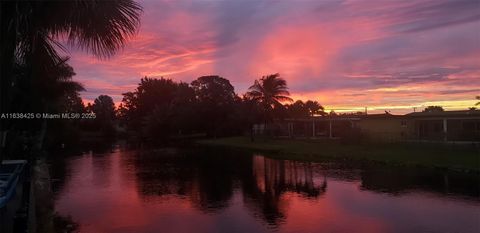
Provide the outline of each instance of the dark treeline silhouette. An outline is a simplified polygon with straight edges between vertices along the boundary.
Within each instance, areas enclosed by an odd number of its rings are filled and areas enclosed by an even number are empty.
[[[443,107],[439,106],[428,106],[422,111],[425,112],[442,112],[444,111]]]
[[[206,132],[210,135],[225,134],[224,130],[235,128],[225,125],[229,123],[227,119],[235,110],[237,102],[237,97],[232,86],[229,81],[218,76],[203,76],[194,81],[190,85],[182,82],[178,83],[172,80],[161,78],[159,79],[143,78],[135,91],[124,93],[124,97],[119,108],[119,116],[122,121],[127,126],[128,132],[142,138],[154,138],[163,139],[171,135],[182,135],[197,132]]]
[[[117,121],[116,123],[117,115],[115,105],[113,100],[110,96],[106,95],[100,95],[94,100],[93,104],[89,103],[84,109],[84,113],[92,113],[95,115],[86,114],[87,119],[82,119],[81,123],[83,131],[92,132],[96,132],[97,135],[108,138],[115,138],[117,131],[116,127]],[[92,136],[92,134],[89,135]]]
[[[276,74],[266,76],[254,81],[254,84],[244,96],[238,96],[228,79],[218,76],[201,76],[189,84],[162,78],[142,78],[135,91],[123,93],[123,99],[118,109],[117,115],[122,126],[126,127],[128,136],[142,140],[163,140],[169,137],[184,137],[201,134],[211,137],[235,135],[248,133],[254,123],[269,123],[275,118],[306,117],[318,114],[324,114],[322,105],[315,101],[303,102],[299,100],[291,104],[283,104],[284,101],[290,101],[286,81]]]
[[[19,87],[19,93],[14,99],[22,104],[11,106],[14,112],[54,113],[72,113],[77,115],[70,119],[25,119],[12,122],[23,135],[16,136],[12,151],[24,153],[25,148],[35,147],[36,142],[40,149],[44,143],[46,149],[69,147],[82,141],[94,141],[110,139],[120,136],[134,141],[151,142],[165,142],[169,139],[204,136],[211,137],[249,134],[253,124],[263,123],[267,125],[275,119],[307,117],[315,115],[324,115],[323,108],[317,101],[299,101],[289,104],[284,101],[291,102],[286,81],[277,74],[265,76],[256,81],[242,97],[237,94],[228,79],[213,75],[200,77],[190,83],[178,82],[164,78],[142,78],[136,89],[130,92],[123,93],[122,103],[116,108],[113,99],[107,95],[100,95],[92,103],[84,104],[79,93],[84,87],[71,79],[75,74],[72,67],[67,64],[69,58],[65,58],[53,74],[52,84],[41,83],[37,84],[37,89],[33,88],[31,80],[27,77],[24,86]],[[18,67],[20,73],[23,68]]]

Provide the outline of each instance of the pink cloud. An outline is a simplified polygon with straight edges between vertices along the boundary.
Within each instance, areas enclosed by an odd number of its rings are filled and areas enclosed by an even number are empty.
[[[425,0],[417,2],[383,1],[372,1],[270,2],[195,2],[147,1],[141,2],[145,9],[139,34],[126,45],[125,49],[109,60],[99,60],[78,51],[71,53],[71,62],[77,74],[76,80],[84,83],[87,89],[83,96],[88,101],[101,94],[111,95],[117,102],[121,101],[121,93],[133,90],[142,76],[163,77],[188,82],[202,75],[217,74],[230,80],[239,94],[245,92],[255,79],[267,74],[279,72],[287,80],[294,98],[315,99],[332,108],[347,108],[369,106],[389,107],[421,105],[433,101],[464,101],[457,108],[465,108],[465,101],[473,101],[475,90],[471,85],[480,84],[480,55],[479,34],[475,32],[479,25],[478,6],[470,3],[444,0],[434,1]]]

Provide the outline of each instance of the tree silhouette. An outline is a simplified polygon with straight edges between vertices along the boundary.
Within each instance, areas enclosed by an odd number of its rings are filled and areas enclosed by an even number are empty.
[[[218,106],[227,105],[231,104],[234,100],[236,96],[235,91],[234,93],[234,88],[228,80],[222,77],[218,76],[202,76],[192,82],[191,85],[195,92],[196,96],[199,101],[206,102],[211,102],[217,104]]]
[[[135,33],[138,26],[141,8],[138,4],[131,0],[101,1],[86,0],[72,1],[0,1],[1,24],[0,41],[1,86],[2,112],[8,111],[11,99],[11,83],[16,81],[12,76],[12,65],[17,62],[38,69],[51,69],[61,63],[63,59],[57,53],[56,48],[66,49],[58,42],[63,39],[67,39],[69,45],[92,52],[95,56],[108,57],[124,45],[127,39]],[[28,77],[40,77],[31,71],[26,73]]]
[[[476,96],[476,99],[479,100],[479,102],[476,103],[476,105],[480,105],[480,101],[480,96]]]
[[[92,106],[92,110],[95,114],[97,119],[108,121],[110,121],[114,120],[115,116],[115,106],[113,100],[110,96],[106,95],[100,95],[95,99],[93,104]]]
[[[66,1],[29,1],[14,0],[0,2],[0,112],[12,112],[13,102],[19,81],[29,81],[33,87],[37,83],[43,83],[45,87],[53,84],[48,80],[65,61],[58,53],[58,49],[66,50],[60,42],[66,40],[70,46],[79,48],[90,52],[99,57],[105,58],[113,55],[115,51],[121,48],[129,37],[135,34],[138,27],[141,8],[138,4],[131,0],[101,1],[88,0]],[[8,135],[9,130],[15,128],[11,120],[3,120],[0,126],[2,136]],[[42,105],[52,105],[48,89],[38,89],[45,97]],[[13,67],[17,64],[26,67],[21,75],[14,73]],[[74,88],[79,89],[77,84],[73,82],[63,82],[65,88]]]
[[[270,119],[270,114],[274,107],[282,104],[282,102],[287,101],[293,101],[289,96],[290,94],[288,90],[286,81],[277,73],[271,75],[263,76],[260,80],[255,80],[254,84],[250,87],[246,95],[252,99],[258,101],[262,106],[264,111],[264,115],[265,127]]]
[[[106,95],[101,95],[96,98],[91,106],[91,112],[95,113],[95,117],[94,122],[95,130],[101,132],[103,136],[112,137],[115,135],[114,120],[115,122],[115,106],[113,100],[110,96]]]
[[[155,143],[160,142],[168,136],[188,134],[194,131],[198,121],[198,117],[191,116],[199,116],[198,105],[194,90],[186,83],[181,82],[177,83],[172,80],[163,78],[159,79],[144,77],[133,92],[124,93],[122,102],[118,110],[118,114],[120,118],[120,122],[126,125],[130,135],[134,138],[137,137],[142,140],[153,139]]]
[[[219,76],[202,76],[192,82],[191,85],[195,93],[196,98],[198,102],[198,106],[197,110],[202,122],[201,124],[206,126],[207,133],[212,136],[216,136],[226,125],[225,125],[228,115],[233,111],[237,96],[234,91],[234,88],[228,80]]]
[[[241,134],[260,118],[259,103],[247,97],[241,98],[236,95],[233,87],[228,80],[219,76],[202,76],[195,80],[189,85],[183,82],[178,83],[168,79],[143,78],[134,92],[123,93],[123,99],[118,111],[120,122],[126,125],[132,139],[138,138],[142,140],[163,143],[165,139],[182,138],[203,134],[210,136],[216,136],[237,135]]]
[[[131,131],[138,133],[140,137],[165,135],[169,133],[170,121],[173,115],[172,110],[178,84],[169,79],[160,78],[160,79],[144,77],[141,80],[137,88],[132,92],[123,93],[122,107],[120,110],[123,120]]]
[[[38,112],[42,113],[49,112],[69,112],[69,98],[79,97],[79,92],[84,90],[82,85],[72,80],[75,73],[72,67],[67,64],[68,58],[62,58],[61,62],[47,70],[41,69],[34,69],[37,76],[42,77],[31,80],[27,74],[33,69],[25,64],[16,64],[13,70],[16,80],[11,97],[16,103],[10,107],[10,111],[15,112]],[[48,137],[47,130],[47,119],[41,119],[37,118],[27,122],[20,120],[13,120],[8,123],[18,131],[30,132],[34,137],[30,137],[36,141],[31,141],[34,150],[42,149],[46,137]],[[15,142],[16,132],[12,131],[10,135],[11,142]],[[59,130],[64,128],[61,122],[54,126]],[[6,129],[5,123],[2,119],[2,129]],[[14,152],[6,149],[5,154]],[[13,144],[10,148],[11,149],[15,146]]]
[[[324,115],[324,107],[321,105],[316,101],[313,101],[309,100],[305,102],[305,106],[309,112],[310,116],[314,116],[315,114],[319,114]]]
[[[60,101],[61,110],[62,112],[71,113],[84,113],[85,111],[85,107],[81,97],[80,96],[78,92],[72,92],[64,95],[64,96]]]
[[[76,95],[78,96],[78,92],[84,91],[83,86],[79,83],[72,80],[75,73],[72,67],[67,62],[69,58],[63,58],[61,63],[57,64],[48,74],[39,72],[38,75],[44,76],[42,80],[38,79],[32,80],[24,74],[30,69],[25,65],[17,64],[14,68],[15,78],[17,79],[15,89],[12,96],[16,103],[16,104],[12,106],[11,110],[15,112],[62,111],[67,111],[61,106],[68,103],[63,103],[64,99],[68,96],[72,97]]]
[[[300,100],[298,100],[293,103],[288,105],[287,106],[288,114],[290,117],[297,118],[307,117],[310,115],[309,111],[306,107],[304,102]]]
[[[426,107],[423,111],[424,112],[442,112],[444,111],[443,107],[439,106],[430,106]]]

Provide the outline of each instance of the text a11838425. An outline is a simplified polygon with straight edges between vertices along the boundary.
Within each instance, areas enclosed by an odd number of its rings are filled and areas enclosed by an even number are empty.
[[[0,114],[0,118],[1,120],[12,119],[95,119],[97,114],[93,113],[79,113],[69,112],[65,112],[63,113],[2,113]]]

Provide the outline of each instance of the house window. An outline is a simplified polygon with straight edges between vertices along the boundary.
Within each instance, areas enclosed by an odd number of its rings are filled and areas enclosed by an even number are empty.
[[[407,127],[407,124],[406,120],[402,120],[401,123],[400,121],[401,127]]]

